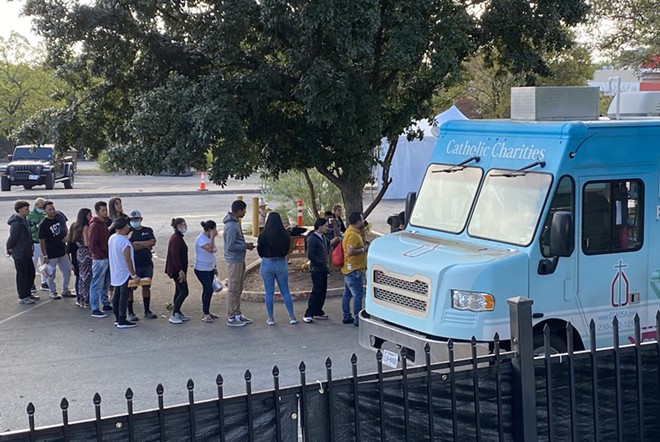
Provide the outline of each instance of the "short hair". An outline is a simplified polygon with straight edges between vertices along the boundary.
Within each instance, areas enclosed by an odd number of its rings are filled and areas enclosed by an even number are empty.
[[[325,217],[332,216],[334,216],[334,213],[331,211],[325,211],[324,214]]]
[[[119,217],[114,221],[114,225],[115,231],[121,230],[123,228],[130,224],[130,219],[126,217]]]
[[[30,204],[28,201],[24,200],[18,200],[15,202],[14,209],[17,214],[21,208],[30,206]]]
[[[102,206],[103,207],[107,207],[107,203],[104,201],[97,201],[94,205],[95,212],[98,213]]]
[[[363,215],[359,212],[353,212],[349,215],[348,220],[350,225],[353,225],[360,221],[360,219],[362,216]]]
[[[53,205],[54,207],[54,202],[49,200],[45,200],[47,201],[44,201],[43,207],[44,209],[49,205]]]
[[[317,218],[314,224],[314,230],[317,230],[328,222],[327,219],[323,218]]]
[[[238,200],[236,200],[232,203],[231,208],[232,213],[236,213],[241,210],[246,209],[247,205],[244,201]]]
[[[34,202],[34,206],[37,207],[43,207],[44,201],[45,203],[45,198],[41,197],[37,197]]]
[[[216,222],[212,220],[208,220],[206,221],[202,221],[200,224],[203,228],[205,232],[216,228],[217,226]]]
[[[337,209],[341,209],[342,207],[342,205],[340,204],[335,204],[336,205],[333,205],[332,210],[333,214]]]

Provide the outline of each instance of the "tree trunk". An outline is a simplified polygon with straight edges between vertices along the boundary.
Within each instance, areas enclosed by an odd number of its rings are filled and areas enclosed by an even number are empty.
[[[308,186],[310,195],[310,202],[313,214],[314,222],[320,215],[317,205],[317,198],[314,186],[308,171],[307,169],[303,169],[302,171]]]
[[[363,192],[364,184],[361,179],[356,183],[350,181],[346,179],[343,179],[340,188],[344,202],[345,208],[344,212],[345,212],[344,220],[347,225],[348,216],[353,212],[363,213]]]

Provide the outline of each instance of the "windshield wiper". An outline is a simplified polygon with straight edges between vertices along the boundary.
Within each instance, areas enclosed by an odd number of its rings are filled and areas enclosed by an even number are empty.
[[[525,176],[528,170],[534,167],[539,166],[544,169],[546,162],[544,161],[537,161],[526,166],[516,170],[510,172],[499,174],[493,174],[492,177],[512,177]]]
[[[466,165],[473,161],[477,163],[481,160],[479,156],[474,156],[454,166],[452,166],[446,169],[432,171],[432,173],[443,173],[445,172],[450,173],[458,171],[461,171],[465,169]]]

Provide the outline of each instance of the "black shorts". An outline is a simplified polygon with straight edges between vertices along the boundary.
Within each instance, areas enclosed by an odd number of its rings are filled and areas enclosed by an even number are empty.
[[[154,268],[153,265],[149,265],[151,266],[140,267],[136,267],[136,274],[141,278],[153,278],[153,272]],[[149,288],[152,286],[150,285],[143,285],[145,286],[140,286],[143,287]]]

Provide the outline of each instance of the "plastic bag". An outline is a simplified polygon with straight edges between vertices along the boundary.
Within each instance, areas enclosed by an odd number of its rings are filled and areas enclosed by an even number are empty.
[[[344,262],[344,253],[343,246],[342,242],[339,242],[333,251],[331,255],[331,262],[333,266],[338,267],[342,267]]]
[[[222,282],[218,277],[217,274],[216,277],[215,275],[212,283],[213,291],[214,292],[220,292],[222,289],[223,291],[224,286]]]

